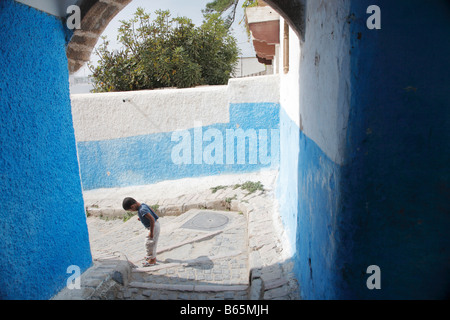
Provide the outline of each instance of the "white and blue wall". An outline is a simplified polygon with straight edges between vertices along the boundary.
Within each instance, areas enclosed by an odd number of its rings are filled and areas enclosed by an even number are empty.
[[[277,185],[277,198],[280,208],[280,212],[286,238],[285,245],[289,247],[284,249],[292,254],[296,253],[296,243],[295,239],[297,232],[298,200],[298,165],[300,145],[300,113],[299,85],[301,49],[300,42],[294,31],[290,27],[289,34],[289,50],[288,61],[284,61],[286,56],[284,53],[285,47],[283,42],[279,47],[275,65],[278,65],[280,81],[280,167]],[[280,39],[284,39],[284,28],[280,28]],[[284,65],[289,65],[289,72],[284,72]],[[280,25],[284,26],[284,19],[280,16]]]
[[[450,108],[448,96],[450,81],[447,75],[450,68],[450,5],[448,1],[391,1],[377,0],[338,1],[306,0],[305,39],[300,49],[298,114],[294,105],[298,102],[282,103],[290,92],[281,93],[280,213],[289,231],[291,246],[295,248],[295,272],[300,284],[302,299],[444,299],[450,296],[449,179],[449,132]],[[377,4],[381,9],[381,30],[367,29],[367,7]],[[381,271],[381,290],[367,288],[367,267],[378,265]],[[290,190],[289,195],[282,195],[284,190]]]
[[[82,273],[92,264],[82,193],[70,103],[67,60],[65,49],[70,34],[59,18],[11,0],[0,0],[0,7],[0,201],[2,208],[0,212],[0,299],[49,299],[64,287],[69,276],[66,269],[72,265],[77,265]]]
[[[152,184],[160,181],[231,173],[252,172],[267,169],[279,169],[279,80],[277,76],[262,77],[230,80],[229,85],[186,89],[172,89],[132,92],[76,95],[72,96],[73,113],[82,181],[84,190]]]
[[[296,274],[300,284],[302,299],[336,299],[341,292],[335,287],[338,280],[334,271],[339,262],[338,253],[340,249],[339,229],[340,191],[341,170],[345,156],[345,144],[351,95],[350,72],[350,29],[346,21],[349,11],[350,2],[324,1],[307,1],[307,11],[306,41],[302,44],[294,34],[290,31],[290,72],[281,76],[281,110],[281,150],[279,192],[280,212],[294,255]]]

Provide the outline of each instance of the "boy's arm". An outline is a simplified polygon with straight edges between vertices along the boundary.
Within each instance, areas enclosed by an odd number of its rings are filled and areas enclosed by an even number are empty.
[[[154,230],[155,220],[151,214],[149,213],[148,213],[143,217],[147,217],[145,218],[149,219],[150,223],[150,233],[149,235],[150,239],[153,239],[153,234]]]

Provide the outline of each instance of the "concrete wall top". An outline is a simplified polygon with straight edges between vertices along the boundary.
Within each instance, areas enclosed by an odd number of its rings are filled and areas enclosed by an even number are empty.
[[[184,130],[198,126],[206,126],[214,124],[224,124],[230,122],[229,105],[239,103],[279,103],[279,77],[275,75],[235,79],[231,79],[228,86],[208,86],[184,89],[171,89],[108,93],[86,94],[72,95],[72,112],[77,141],[99,141],[157,133]]]
[[[127,137],[150,134],[158,132],[169,132],[177,130],[185,130],[192,127],[195,122],[200,122],[204,125],[210,125],[214,123],[225,123],[228,119],[223,115],[228,115],[227,86],[218,86],[216,87],[205,87],[190,89],[173,89],[110,93],[72,95],[72,108],[75,128],[83,128],[75,131],[77,141],[96,141]]]
[[[267,76],[263,76],[233,79],[229,80],[228,89],[229,103],[251,103],[266,102],[279,103],[280,99],[279,79],[279,75],[269,75]]]

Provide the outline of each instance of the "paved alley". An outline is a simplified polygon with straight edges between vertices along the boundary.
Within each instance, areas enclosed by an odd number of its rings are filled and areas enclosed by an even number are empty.
[[[273,188],[276,180],[276,172],[267,172],[259,175],[254,174],[194,179],[175,182],[165,182],[159,185],[109,190],[97,190],[85,193],[85,200],[89,216],[87,220],[94,266],[84,277],[84,299],[165,300],[213,300],[281,299],[288,300],[298,298],[297,284],[291,272],[292,264],[289,260],[289,253],[284,249],[282,229],[277,219]],[[155,207],[160,215],[161,232],[158,245],[157,266],[143,267],[145,252],[145,238],[148,233],[135,215],[123,219],[125,212],[118,207],[125,196],[133,196],[139,201]],[[121,285],[117,285],[117,261],[125,263],[127,271],[121,271],[120,281]],[[249,181],[251,186],[264,186],[253,190],[245,189],[244,183]],[[92,281],[90,271],[98,281]]]

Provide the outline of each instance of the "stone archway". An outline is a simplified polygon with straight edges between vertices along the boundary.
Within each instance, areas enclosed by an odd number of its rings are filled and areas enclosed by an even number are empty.
[[[113,18],[133,0],[85,0],[79,4],[81,11],[81,29],[75,31],[67,47],[67,55],[69,67],[69,72],[72,74],[78,71],[85,63],[89,61],[93,50],[99,38]],[[267,3],[271,6],[289,23],[300,39],[304,40],[304,16],[305,0],[268,0]]]
[[[85,63],[89,61],[92,52],[99,38],[113,18],[133,0],[85,0],[79,5],[81,10],[81,29],[75,30],[75,31],[67,47],[67,55],[70,74],[77,72]]]

